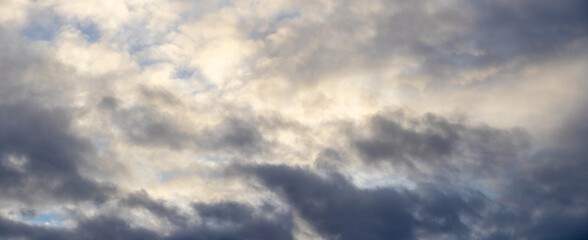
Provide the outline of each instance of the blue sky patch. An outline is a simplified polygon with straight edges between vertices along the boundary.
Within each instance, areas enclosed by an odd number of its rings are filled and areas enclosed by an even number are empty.
[[[37,214],[32,216],[24,217],[20,220],[22,221],[29,224],[40,225],[47,224],[45,223],[55,226],[63,226],[63,221],[64,221],[63,217],[57,214],[51,213],[44,213],[42,214]]]
[[[92,43],[97,42],[100,38],[100,32],[98,27],[95,23],[91,22],[80,22],[76,24],[76,28],[82,32],[82,33],[88,41]]]
[[[173,78],[182,79],[184,79],[191,78],[195,72],[194,70],[187,69],[183,68],[179,68],[178,70],[177,68],[174,74]]]
[[[21,31],[21,34],[28,39],[32,41],[49,41],[53,40],[58,33],[62,25],[61,20],[57,17],[53,16],[46,16],[43,14],[34,17],[29,20],[29,24]]]

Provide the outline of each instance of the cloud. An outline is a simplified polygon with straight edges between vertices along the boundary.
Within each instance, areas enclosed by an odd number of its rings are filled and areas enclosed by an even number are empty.
[[[2,181],[1,188],[4,196],[8,198],[32,201],[40,201],[48,196],[55,199],[104,201],[115,189],[111,186],[100,184],[83,176],[79,171],[79,166],[83,164],[87,155],[92,153],[92,148],[89,142],[72,134],[69,126],[71,121],[64,110],[47,110],[26,103],[21,104],[0,105],[0,154],[2,161],[0,169]]]
[[[253,154],[259,153],[265,150],[265,146],[269,144],[263,137],[260,132],[259,127],[249,120],[239,117],[238,114],[226,116],[217,123],[210,126],[193,126],[183,127],[191,123],[173,116],[160,112],[149,106],[142,106],[123,109],[114,113],[114,121],[130,140],[135,144],[149,146],[162,146],[174,149],[194,149],[206,152],[224,151],[238,155],[249,156]]]
[[[165,219],[175,226],[169,235],[166,239],[238,239],[242,238],[263,239],[292,239],[292,232],[293,226],[292,217],[289,212],[281,212],[270,204],[266,204],[256,207],[243,203],[232,201],[227,201],[208,203],[197,202],[191,203],[190,211],[182,211],[161,201],[153,199],[144,191],[129,194],[129,195],[122,199],[121,206],[123,208],[131,207],[146,209],[160,219]]]
[[[502,231],[498,231],[497,236],[507,236],[511,238],[525,237],[536,239],[580,239],[587,234],[584,226],[588,220],[588,209],[586,205],[588,197],[588,192],[581,186],[588,178],[584,173],[588,165],[586,157],[588,153],[586,143],[588,132],[585,123],[587,116],[585,108],[580,110],[568,120],[554,137],[558,139],[557,144],[541,150],[535,155],[518,171],[511,178],[504,180],[503,197],[500,201],[512,212],[505,215],[498,215],[490,222],[496,226],[501,227]]]
[[[88,1],[71,4],[61,0],[43,1],[2,1],[0,11],[0,134],[0,239],[475,239],[579,239],[586,234],[588,192],[584,190],[587,153],[586,90],[587,4],[578,0],[548,1],[416,1],[256,1],[244,0],[209,2],[151,0],[115,1]]]
[[[118,190],[114,184],[103,182],[95,178],[88,169],[95,159],[96,153],[91,141],[84,136],[75,128],[76,112],[71,103],[74,95],[61,86],[71,80],[70,71],[52,57],[51,52],[28,44],[26,39],[19,37],[13,30],[1,29],[0,37],[5,43],[0,54],[0,103],[0,177],[2,181],[0,187],[3,197],[0,207],[9,206],[17,201],[26,206],[49,206],[58,202],[69,203],[91,202],[98,203],[104,202]]]
[[[243,238],[248,239],[292,239],[292,229],[293,225],[290,213],[272,213],[271,209],[262,209],[262,213],[256,213],[254,208],[244,204],[233,202],[221,202],[212,204],[195,204],[194,207],[203,221],[200,226],[180,232],[170,238],[173,239],[239,239]]]
[[[177,226],[182,227],[186,227],[189,219],[187,216],[181,214],[178,209],[166,206],[163,202],[158,201],[154,200],[148,195],[146,191],[143,190],[139,192],[132,193],[127,196],[122,200],[122,204],[124,208],[129,207],[140,207],[146,209],[150,212],[154,214],[159,218],[165,219],[171,223]]]
[[[0,216],[0,236],[3,237],[10,238],[25,237],[29,239],[46,239],[50,240],[55,239],[63,239],[65,236],[64,232],[58,230],[35,226],[30,226],[30,225],[10,220]]]
[[[392,114],[380,114],[370,117],[364,129],[360,128],[349,136],[350,143],[357,151],[361,160],[369,164],[378,163],[388,163],[398,166],[404,166],[417,171],[435,169],[432,171],[441,171],[451,169],[476,175],[481,174],[495,174],[497,170],[507,168],[517,163],[527,150],[530,141],[523,129],[498,129],[487,126],[471,126],[462,121],[451,121],[445,118],[432,114],[428,114],[415,118],[407,116],[402,112]],[[367,131],[367,135],[363,132]]]
[[[275,32],[267,37],[267,56],[275,56],[265,72],[286,77],[293,82],[315,82],[332,77],[338,79],[351,72],[365,71],[385,74],[387,68],[398,69],[397,79],[417,80],[424,78],[433,82],[463,82],[482,81],[496,77],[500,70],[489,74],[481,73],[496,67],[502,70],[510,69],[509,64],[539,58],[548,58],[568,44],[586,38],[586,16],[579,10],[586,6],[582,1],[572,0],[554,3],[549,1],[488,2],[476,3],[460,1],[405,3],[397,1],[371,1],[367,3],[336,2],[328,14],[319,15],[319,20],[307,16],[304,6],[301,17],[286,20],[281,24],[276,24]],[[479,77],[468,76],[478,71]]]
[[[76,231],[70,232],[68,238],[74,239],[78,238],[95,239],[162,239],[158,234],[147,229],[130,227],[130,224],[120,219],[108,217],[97,217],[89,220],[81,221],[76,229]]]
[[[175,240],[202,239],[239,239],[243,238],[260,239],[292,239],[292,230],[293,226],[291,213],[285,212],[278,212],[272,205],[267,205],[257,208],[246,204],[230,201],[214,203],[193,203],[193,211],[182,213],[175,208],[166,206],[162,201],[153,199],[144,191],[129,194],[120,200],[119,204],[123,209],[134,208],[142,208],[153,214],[160,219],[167,219],[175,226],[169,234],[163,234],[152,229],[133,224],[134,219],[129,219],[121,216],[105,215],[100,215],[78,219],[75,228],[65,228],[31,225],[2,217],[0,217],[0,237],[34,239],[163,239]]]
[[[477,208],[483,207],[485,199],[482,194],[473,192],[462,195],[456,192],[446,192],[436,186],[426,186],[416,191],[410,191],[406,189],[385,188],[369,189],[359,189],[339,174],[332,174],[327,178],[322,177],[310,171],[298,168],[281,165],[262,165],[260,166],[245,166],[242,170],[257,177],[269,189],[280,196],[306,221],[325,238],[354,239],[366,237],[372,239],[415,239],[423,236],[446,233],[459,238],[467,236],[469,229],[462,219],[466,216],[476,218]]]

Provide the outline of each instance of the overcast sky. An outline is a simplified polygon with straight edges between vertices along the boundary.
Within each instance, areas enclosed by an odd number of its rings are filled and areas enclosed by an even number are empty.
[[[156,239],[160,240],[209,239],[340,239],[483,239],[579,240],[588,237],[588,46],[588,1],[576,0],[518,0],[514,1],[452,0],[405,1],[397,0],[210,0],[83,0],[0,0],[0,239]]]

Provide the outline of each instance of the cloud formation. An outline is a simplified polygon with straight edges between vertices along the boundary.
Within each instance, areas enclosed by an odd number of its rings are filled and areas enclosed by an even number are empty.
[[[308,1],[272,0],[200,1],[184,0],[82,1],[74,3],[60,0],[42,1],[0,1],[0,204],[0,239],[496,239],[581,239],[588,234],[588,193],[581,183],[586,182],[588,138],[586,106],[588,37],[588,4],[578,0],[461,1]]]
[[[314,228],[327,239],[355,239],[359,238],[380,239],[415,239],[417,235],[427,235],[443,233],[455,234],[455,237],[462,237],[468,230],[464,223],[460,219],[460,215],[469,215],[475,217],[476,209],[483,205],[483,196],[472,192],[471,196],[451,193],[446,193],[434,187],[424,187],[421,192],[390,188],[381,188],[370,190],[360,189],[347,181],[343,176],[336,174],[326,179],[305,170],[281,166],[258,166],[244,170],[254,174],[270,189],[281,196]]]
[[[47,197],[59,199],[88,200],[103,201],[114,191],[114,187],[100,184],[90,179],[85,178],[77,167],[83,163],[85,155],[92,151],[89,143],[72,135],[69,131],[69,120],[65,112],[57,110],[51,111],[44,110],[27,104],[0,106],[0,112],[2,116],[0,120],[0,151],[2,158],[2,165],[0,169],[2,181],[2,187],[5,197],[25,201],[39,201]]]
[[[425,115],[420,119],[405,118],[402,113],[397,113],[398,117],[393,116],[389,118],[379,115],[371,117],[367,127],[369,132],[367,137],[363,137],[359,134],[353,134],[350,138],[351,145],[359,152],[361,160],[370,163],[388,162],[396,166],[404,165],[415,170],[422,168],[432,168],[434,172],[443,169],[457,171],[462,171],[477,175],[496,174],[497,170],[508,168],[516,164],[527,150],[528,140],[527,134],[522,129],[498,129],[485,126],[469,126],[465,123],[451,122],[446,119],[430,114]]]

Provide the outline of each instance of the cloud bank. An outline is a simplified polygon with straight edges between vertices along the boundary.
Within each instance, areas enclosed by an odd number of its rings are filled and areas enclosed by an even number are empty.
[[[588,192],[582,184],[588,180],[588,111],[587,86],[588,6],[584,1],[378,1],[268,1],[264,0],[206,1],[177,0],[77,1],[0,1],[0,206],[0,239],[469,239],[582,239],[588,236]]]

